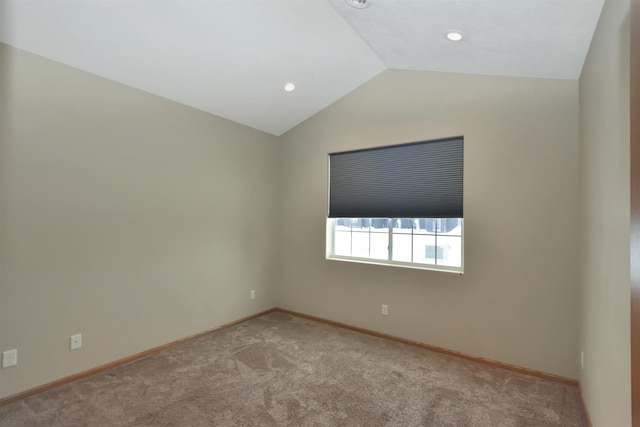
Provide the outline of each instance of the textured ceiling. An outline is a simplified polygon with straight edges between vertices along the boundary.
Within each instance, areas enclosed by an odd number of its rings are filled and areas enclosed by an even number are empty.
[[[208,112],[275,135],[280,135],[388,68],[511,76],[578,79],[604,0],[369,0],[369,8],[356,9],[338,0],[0,0],[0,41],[71,66]],[[449,42],[444,34],[451,29],[461,30],[466,37],[460,42]],[[293,81],[298,88],[289,94],[283,90],[284,83]]]

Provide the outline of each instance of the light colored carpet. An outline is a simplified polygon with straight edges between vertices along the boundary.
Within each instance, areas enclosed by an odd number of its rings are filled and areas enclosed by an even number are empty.
[[[509,426],[566,427],[587,425],[576,387],[500,369],[304,319],[278,312],[274,312],[210,335],[202,337],[146,358],[11,404],[0,407],[0,426],[65,426],[407,426],[494,427]]]

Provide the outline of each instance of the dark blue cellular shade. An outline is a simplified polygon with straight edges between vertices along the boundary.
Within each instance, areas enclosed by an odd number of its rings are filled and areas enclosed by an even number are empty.
[[[463,182],[464,148],[463,137],[453,138],[329,154],[329,218],[463,218]]]

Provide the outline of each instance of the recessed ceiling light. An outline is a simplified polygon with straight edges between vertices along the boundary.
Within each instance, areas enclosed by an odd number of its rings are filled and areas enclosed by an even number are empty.
[[[457,31],[450,31],[446,33],[446,38],[451,41],[460,41],[463,39],[463,35],[461,32]]]
[[[370,4],[370,0],[345,0],[347,4],[355,8],[362,9],[367,8]]]
[[[294,83],[290,82],[289,82],[284,85],[284,90],[288,92],[290,92],[294,91],[296,87]]]

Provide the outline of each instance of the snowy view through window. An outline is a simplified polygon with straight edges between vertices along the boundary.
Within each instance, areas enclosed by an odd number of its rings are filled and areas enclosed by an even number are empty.
[[[416,264],[425,268],[433,267],[438,269],[458,271],[462,271],[463,222],[462,218],[329,218],[328,249],[329,257],[338,258],[351,258],[399,265]]]

